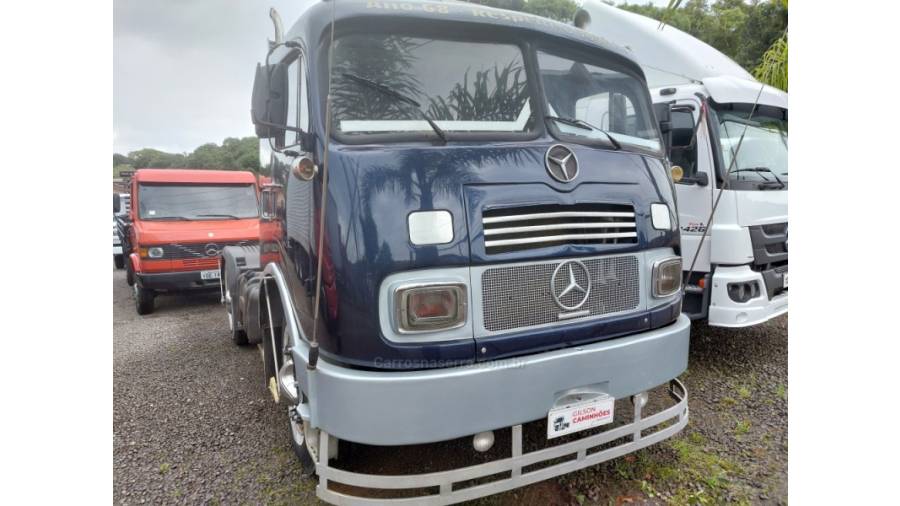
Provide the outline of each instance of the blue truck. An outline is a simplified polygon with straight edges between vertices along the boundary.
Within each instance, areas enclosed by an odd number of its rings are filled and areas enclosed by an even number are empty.
[[[390,501],[444,505],[509,490],[624,455],[677,434],[688,422],[687,391],[676,378],[687,368],[690,322],[682,313],[682,263],[674,189],[665,155],[663,113],[655,113],[641,67],[623,50],[587,31],[543,18],[464,2],[311,1],[286,35],[276,11],[271,11],[276,33],[255,73],[251,113],[271,182],[261,187],[260,245],[225,248],[220,262],[223,295],[234,342],[261,348],[266,385],[275,401],[285,406],[294,449],[307,472],[318,474],[317,496],[332,503],[349,504]],[[338,451],[338,440],[383,446],[427,444],[470,437],[474,453],[491,449],[500,430],[510,435],[505,458],[426,474],[374,475],[346,470]],[[546,444],[533,451],[523,446],[523,424],[546,427]],[[604,129],[580,119],[581,110],[605,100],[608,114]],[[649,391],[664,392],[659,411],[648,414]],[[417,488],[422,494],[390,499],[382,491]],[[377,500],[358,490],[379,490]]]

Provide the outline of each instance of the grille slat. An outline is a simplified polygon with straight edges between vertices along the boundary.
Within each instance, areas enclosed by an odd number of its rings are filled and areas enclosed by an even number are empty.
[[[618,233],[588,234],[583,233],[577,234],[539,236],[525,238],[484,241],[487,248],[493,247],[530,244],[546,243],[582,240],[609,239],[614,239],[636,237],[636,232],[622,232]]]
[[[483,321],[485,330],[489,332],[499,332],[554,323],[567,322],[637,309],[640,303],[640,285],[639,262],[635,255],[581,259],[591,276],[591,290],[585,303],[573,311],[563,309],[556,304],[551,293],[551,279],[554,271],[563,261],[488,268],[482,273],[481,280]],[[567,278],[558,275],[556,284],[565,283]],[[564,305],[572,305],[575,300],[563,300]],[[575,311],[582,313],[571,319],[566,316],[576,314]],[[578,296],[570,293],[573,298]]]
[[[634,212],[549,212],[547,213],[539,213],[515,215],[490,217],[486,217],[482,220],[484,224],[489,224],[516,221],[540,219],[565,218],[634,218]]]
[[[547,246],[562,243],[585,244],[597,243],[606,244],[637,243],[637,237],[634,208],[630,205],[624,204],[595,204],[555,205],[533,205],[511,208],[485,210],[482,215],[482,221],[485,239],[485,249],[487,253],[500,253]]]
[[[557,230],[572,229],[572,224],[551,224],[549,225],[542,225],[515,227],[509,227],[494,229],[488,229],[484,231],[485,236],[492,235],[538,231]],[[578,228],[589,229],[614,228],[633,228],[636,224],[620,223],[581,223]]]

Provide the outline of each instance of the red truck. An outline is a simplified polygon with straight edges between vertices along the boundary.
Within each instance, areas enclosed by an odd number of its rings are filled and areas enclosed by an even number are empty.
[[[129,256],[125,264],[128,284],[133,287],[137,313],[143,315],[153,312],[155,296],[159,293],[219,289],[219,257],[223,248],[230,245],[250,246],[257,245],[259,240],[258,186],[254,173],[242,171],[168,169],[139,169],[131,179],[131,204],[129,212],[117,218],[117,227],[124,253]],[[122,205],[114,196],[114,213]]]

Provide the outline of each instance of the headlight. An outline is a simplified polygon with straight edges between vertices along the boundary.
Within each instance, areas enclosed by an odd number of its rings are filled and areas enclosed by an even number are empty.
[[[682,273],[682,262],[680,258],[668,258],[654,263],[652,274],[652,289],[654,297],[664,297],[672,295],[679,291],[681,287]]]
[[[395,291],[396,301],[398,330],[403,333],[443,330],[457,328],[465,324],[466,319],[467,299],[466,290],[463,284],[432,284],[401,287]]]
[[[140,256],[143,258],[153,258],[155,259],[162,258],[164,254],[164,251],[162,247],[151,247],[147,248],[143,246],[140,250]]]

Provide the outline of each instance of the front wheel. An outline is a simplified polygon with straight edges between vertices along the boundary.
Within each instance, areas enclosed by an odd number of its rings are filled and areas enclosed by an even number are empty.
[[[292,449],[299,460],[301,465],[302,474],[305,476],[311,476],[315,474],[315,461],[313,455],[318,446],[318,436],[317,432],[310,428],[308,422],[294,421],[289,419],[291,434],[291,443]],[[310,452],[310,445],[316,449]],[[308,439],[307,435],[313,436]],[[316,432],[315,436],[311,432]]]
[[[136,284],[133,285],[136,312],[140,315],[144,315],[152,313],[154,309],[154,304],[155,294],[153,290],[146,289]]]
[[[126,274],[126,281],[129,286],[135,286],[134,275],[130,260],[125,266]]]
[[[118,269],[123,269],[124,267],[124,256],[120,254],[121,255],[114,255],[114,260],[115,268]]]

